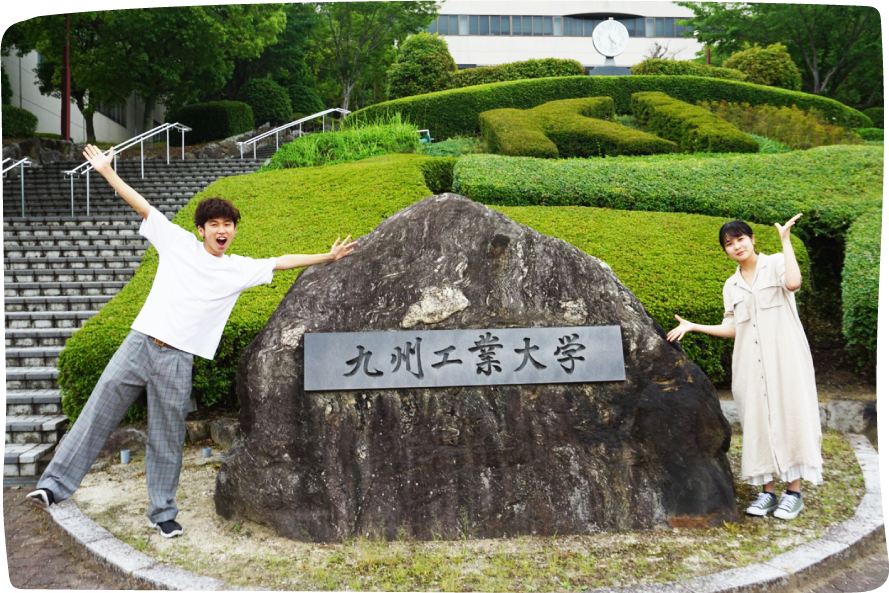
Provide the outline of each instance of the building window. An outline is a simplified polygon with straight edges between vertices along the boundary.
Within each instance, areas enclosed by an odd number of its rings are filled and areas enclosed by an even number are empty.
[[[469,15],[469,35],[479,35],[479,17],[475,15]]]
[[[489,35],[489,16],[479,16],[479,35]]]
[[[533,28],[533,35],[538,36],[543,35],[543,16],[532,16]]]
[[[654,24],[654,17],[646,17],[645,20],[645,37],[655,37]]]
[[[553,17],[547,16],[543,18],[543,36],[553,36]]]
[[[500,19],[501,23],[500,28],[500,35],[510,35],[510,16],[501,16]]]
[[[459,18],[459,35],[468,35],[468,16],[462,14]]]

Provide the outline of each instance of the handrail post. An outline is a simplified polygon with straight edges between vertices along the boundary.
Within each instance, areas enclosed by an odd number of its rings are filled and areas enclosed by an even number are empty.
[[[238,145],[240,154],[240,159],[244,160],[243,159],[243,144],[240,144]]]
[[[325,130],[326,120],[326,114],[323,114],[322,117],[322,134]]]
[[[69,175],[71,192],[71,215],[73,218],[74,214],[74,182],[73,175]]]
[[[24,159],[21,163],[20,171],[21,191],[21,197],[22,217],[25,217],[25,190],[24,173],[25,163]]]
[[[117,171],[117,153],[114,154],[113,163],[113,167],[116,174]],[[115,188],[115,192],[114,193],[116,197],[118,194],[117,190]],[[72,207],[72,212],[73,210],[73,205]]]
[[[253,145],[253,158],[255,159],[257,158],[256,151],[256,147],[257,143],[254,142]]]
[[[86,173],[86,190],[87,200],[86,205],[87,203],[86,213],[88,217],[90,213],[90,175],[88,170]]]
[[[185,130],[183,129],[181,130],[182,146],[182,150],[181,159],[184,161],[185,150],[184,145],[185,147],[184,140],[184,136]]]
[[[166,148],[167,164],[170,164],[170,140],[169,135],[170,130],[169,126],[166,130]]]
[[[143,180],[145,176],[144,171],[144,139],[140,141],[140,153],[141,173],[141,177]]]
[[[276,139],[276,152],[278,151],[279,147],[279,132],[276,131],[275,135]]]

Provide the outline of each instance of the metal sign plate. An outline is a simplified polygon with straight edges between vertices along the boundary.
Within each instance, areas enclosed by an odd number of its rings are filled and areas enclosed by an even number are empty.
[[[314,333],[305,333],[305,391],[319,391],[466,386],[621,381],[626,379],[620,326],[530,328]]]

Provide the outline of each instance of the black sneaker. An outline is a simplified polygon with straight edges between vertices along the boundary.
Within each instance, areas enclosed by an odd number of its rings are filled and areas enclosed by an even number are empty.
[[[156,524],[152,522],[150,523],[151,527],[157,529],[162,536],[166,538],[171,538],[183,534],[183,527],[173,520],[168,520]]]
[[[53,492],[46,488],[40,488],[27,494],[26,498],[28,502],[37,507],[45,510],[55,502]]]

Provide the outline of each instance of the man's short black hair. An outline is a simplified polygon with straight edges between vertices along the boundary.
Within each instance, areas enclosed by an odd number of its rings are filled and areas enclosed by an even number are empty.
[[[241,216],[238,210],[229,200],[214,197],[205,199],[198,204],[194,216],[194,220],[197,227],[203,228],[205,224],[208,220],[217,218],[230,219],[236,227]]]
[[[725,249],[726,240],[730,238],[733,239],[745,236],[753,238],[753,232],[750,226],[743,221],[736,219],[723,224],[719,232],[719,236],[720,246]]]

